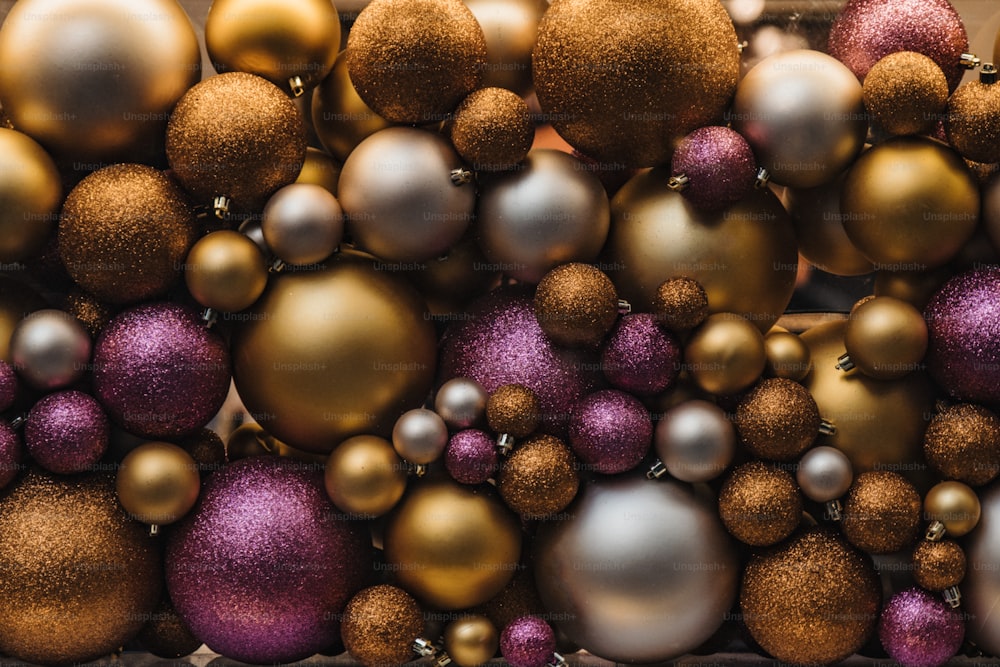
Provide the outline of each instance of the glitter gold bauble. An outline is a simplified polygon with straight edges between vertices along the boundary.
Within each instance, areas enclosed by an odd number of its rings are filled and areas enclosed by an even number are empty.
[[[931,131],[947,106],[949,93],[948,82],[940,67],[930,58],[922,54],[910,51],[899,51],[887,55],[874,64],[865,76],[863,82],[863,92],[865,108],[879,126],[891,135],[925,134]]]
[[[797,334],[786,331],[771,331],[766,334],[764,338],[766,358],[765,374],[774,377],[785,378],[800,382],[807,376],[812,367],[811,355],[808,347]]]
[[[456,109],[448,129],[451,140],[462,159],[475,170],[492,171],[513,169],[524,159],[532,145],[535,132],[526,101],[514,92],[500,88],[490,87],[476,90],[463,99]]]
[[[59,254],[68,273],[79,285],[99,298],[112,303],[134,302],[163,294],[180,276],[180,268],[189,249],[197,238],[198,226],[194,211],[180,187],[163,172],[144,165],[120,164],[103,168],[89,175],[71,190],[64,203],[59,224]]]
[[[611,328],[618,316],[618,298],[614,285],[604,272],[594,266],[580,263],[570,263],[558,266],[548,272],[538,284],[534,298],[534,310],[540,326],[547,336],[558,344],[570,346],[596,346]]]
[[[252,73],[265,78],[284,90],[297,96],[316,85],[332,68],[340,42],[341,27],[337,10],[329,0],[307,0],[290,3],[279,0],[214,0],[206,17],[205,40],[209,56],[218,71],[240,71]]]
[[[808,664],[831,664],[844,659],[861,648],[874,632],[879,616],[881,593],[878,576],[869,557],[853,548],[833,533],[812,528],[773,549],[753,556],[744,572],[740,594],[740,605],[746,626],[755,641],[772,656],[784,662]]]
[[[556,437],[549,435],[538,435],[518,444],[513,452],[503,463],[497,479],[497,487],[501,496],[509,507],[528,519],[544,518],[562,511],[574,498],[581,483],[577,470],[578,464],[569,446]]]
[[[952,540],[945,539],[940,541],[921,540],[913,551],[914,577],[917,584],[931,591],[941,591],[952,586],[956,586],[961,583],[965,576],[967,566],[965,552],[958,543]]]
[[[194,459],[182,448],[171,443],[154,441],[141,444],[126,455],[119,466],[116,478],[117,497],[122,506],[133,518],[151,525],[161,525],[173,523],[185,515],[194,506],[200,491],[200,475]]]
[[[920,367],[927,350],[928,340],[927,326],[923,314],[912,305],[902,300],[885,296],[871,298],[852,309],[845,333],[845,348],[852,364],[866,376],[881,380],[901,379]]]
[[[928,463],[945,477],[974,486],[984,485],[993,480],[1000,471],[1000,418],[993,412],[984,407],[968,403],[962,403],[942,408],[931,420],[924,435],[924,453]]]
[[[62,197],[62,188],[59,174],[51,158],[40,145],[25,134],[6,128],[0,128],[0,200],[4,203],[0,211],[0,263],[11,263],[30,258],[41,251],[55,226]]]
[[[667,279],[659,286],[653,299],[653,312],[661,326],[671,331],[680,331],[692,329],[702,323],[709,313],[708,297],[703,287],[695,279],[684,277]]]
[[[798,526],[802,518],[803,503],[794,479],[787,471],[770,467],[758,460],[737,467],[728,475],[719,492],[719,513],[725,527],[735,537],[744,543],[759,547],[773,545],[788,537]]]
[[[636,167],[668,164],[677,141],[695,129],[719,118],[733,97],[739,73],[739,53],[734,25],[718,0],[693,3],[676,0],[659,0],[637,4],[612,0],[561,0],[552,3],[540,22],[533,57],[533,77],[540,106],[559,134],[581,152],[601,162],[614,162]]]
[[[753,384],[764,371],[766,356],[763,336],[756,326],[739,315],[728,313],[717,313],[708,317],[693,333],[684,349],[685,367],[702,390],[718,395],[731,395],[743,390]]]
[[[866,472],[856,476],[844,500],[842,527],[846,538],[856,547],[873,554],[885,554],[899,551],[911,545],[916,538],[921,524],[921,498],[914,486],[898,473],[883,470]]]
[[[479,87],[486,60],[486,43],[483,32],[471,11],[459,0],[374,0],[359,13],[350,31],[347,43],[347,63],[350,76],[360,97],[381,116],[395,123],[425,123],[443,121],[464,97]]]
[[[521,550],[521,532],[516,516],[486,487],[466,488],[450,480],[425,480],[411,486],[401,502],[388,517],[384,534],[385,559],[401,586],[422,602],[443,610],[463,609],[485,602],[502,590],[515,573]]]
[[[983,163],[993,163],[1000,162],[1000,85],[978,81],[970,81],[957,89],[948,100],[945,128],[948,140],[955,149],[966,159]],[[996,80],[996,69],[994,68],[992,77]]]
[[[247,235],[231,230],[218,230],[198,239],[191,248],[184,263],[184,275],[186,284],[192,296],[203,306],[226,312],[240,311],[252,305],[263,292],[266,286],[268,277],[265,259],[257,245]]]
[[[443,641],[445,651],[459,667],[473,667],[487,662],[495,655],[499,645],[499,632],[486,616],[472,615],[452,621],[445,627]]]
[[[768,330],[790,301],[797,268],[796,242],[790,218],[775,196],[765,190],[755,192],[724,211],[714,213],[697,210],[679,193],[668,189],[669,169],[654,169],[635,176],[619,190],[611,202],[612,222],[604,259],[610,268],[606,271],[617,286],[620,297],[630,302],[637,312],[653,312],[657,289],[666,279],[686,276],[701,284],[708,296],[709,313],[733,312],[746,316],[764,332]]]
[[[466,6],[470,9],[483,31],[486,43],[486,61],[482,83],[483,87],[494,86],[508,89],[520,95],[528,95],[532,89],[531,57],[536,40],[539,21],[548,5],[544,0],[465,0]]]
[[[981,504],[975,491],[963,483],[949,480],[937,484],[928,491],[923,502],[924,516],[929,521],[938,521],[943,524],[948,535],[952,537],[960,537],[968,533],[975,528],[979,521],[981,514]]]
[[[259,208],[270,195],[283,186],[294,182],[302,166],[306,150],[306,132],[300,113],[293,102],[275,85],[258,76],[242,72],[230,72],[205,79],[188,90],[174,108],[167,127],[166,150],[169,163],[180,182],[200,203],[208,205],[218,196],[229,198],[234,209],[251,210]]]
[[[391,274],[377,270],[371,261],[355,252],[336,253],[323,271],[288,272],[272,277],[267,290],[243,319],[234,334],[232,345],[235,384],[250,413],[273,435],[296,448],[312,452],[329,452],[342,440],[361,433],[388,436],[398,415],[420,405],[430,391],[436,362],[436,340],[434,328],[419,297]]]
[[[348,439],[335,448],[326,462],[325,473],[325,488],[333,503],[342,511],[368,518],[382,515],[392,509],[402,496],[407,485],[407,467],[387,439],[369,435],[359,435]]]
[[[518,384],[506,384],[499,387],[490,395],[487,401],[486,411],[488,424],[493,431],[502,434],[509,434],[515,437],[524,437],[530,434],[538,428],[541,416],[541,407],[537,395],[528,387]]]
[[[56,477],[33,469],[18,481],[5,488],[0,503],[0,565],[5,573],[0,583],[0,647],[6,655],[31,663],[46,664],[84,663],[113,652],[137,633],[160,600],[162,575],[158,544],[150,540],[143,525],[128,518],[115,499],[113,476],[93,474]]]
[[[388,667],[406,662],[414,657],[411,648],[413,641],[423,633],[424,627],[423,613],[416,600],[404,590],[395,586],[383,584],[363,589],[353,596],[344,610],[341,628],[341,637],[348,652],[367,667]]]
[[[811,445],[818,435],[821,419],[817,405],[807,389],[797,382],[782,378],[768,378],[761,381],[742,397],[737,405],[734,423],[743,443],[755,457],[779,461],[790,461],[796,459]]]
[[[200,53],[194,29],[180,4],[171,0],[33,0],[18,3],[8,13],[0,30],[0,61],[6,64],[0,72],[0,104],[15,126],[59,156],[87,163],[135,160],[148,152],[150,145],[162,145],[162,134],[173,105],[200,77]]]
[[[853,244],[881,270],[926,270],[944,264],[958,252],[974,232],[979,215],[980,199],[976,181],[960,156],[947,146],[931,139],[919,137],[898,137],[878,145],[862,154],[848,171],[842,192],[841,203],[845,229]]]
[[[152,614],[150,619],[143,627],[136,636],[136,640],[144,650],[160,658],[174,659],[186,656],[194,652],[202,645],[202,641],[194,636],[184,623],[177,613],[168,597],[164,594],[163,598]]]
[[[346,50],[338,55],[331,73],[313,90],[311,112],[313,124],[320,142],[334,157],[343,162],[354,148],[366,137],[390,125],[389,121],[380,116],[367,105],[358,94],[351,80],[347,67]]]

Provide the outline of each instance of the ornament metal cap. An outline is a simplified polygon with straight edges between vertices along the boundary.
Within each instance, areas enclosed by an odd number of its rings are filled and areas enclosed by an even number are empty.
[[[998,71],[997,66],[992,63],[984,63],[980,71],[980,82],[984,84],[991,85],[997,83]]]
[[[960,57],[960,66],[969,70],[979,67],[981,63],[981,59],[973,53],[963,53]]]

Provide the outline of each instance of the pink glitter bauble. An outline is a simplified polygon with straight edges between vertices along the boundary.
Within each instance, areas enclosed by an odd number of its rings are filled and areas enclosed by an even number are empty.
[[[495,438],[484,431],[476,429],[464,429],[451,436],[444,454],[444,460],[446,468],[453,479],[462,484],[479,484],[487,481],[498,469],[498,457]]]
[[[522,616],[511,621],[504,629],[500,638],[500,649],[503,656],[511,667],[545,667],[552,661],[557,645],[554,630],[547,622],[537,616]]]
[[[686,175],[691,183],[680,193],[695,206],[704,210],[720,210],[728,207],[740,200],[752,190],[756,179],[757,165],[752,149],[744,137],[734,130],[719,126],[710,126],[696,129],[681,140],[672,156],[671,169],[674,175]]]
[[[87,471],[98,462],[108,448],[110,431],[110,424],[100,404],[91,396],[80,391],[70,390],[49,394],[38,401],[30,410],[24,432],[25,444],[30,455],[41,466],[52,473],[71,474]]]
[[[653,315],[648,313],[634,313],[622,317],[606,339],[601,358],[601,366],[607,379],[616,387],[631,393],[642,396],[657,394],[671,387],[679,373],[681,360],[681,349],[674,336],[662,329]]]
[[[961,614],[950,608],[940,595],[936,595],[918,587],[913,587],[895,594],[883,608],[878,628],[879,639],[889,655],[903,667],[937,667],[944,664],[958,652],[964,638],[965,626]]]
[[[595,471],[606,474],[620,473],[636,467],[646,455],[652,440],[653,426],[648,412],[639,400],[627,393],[615,390],[601,390],[584,397],[574,407],[569,430],[570,445],[581,460]]]

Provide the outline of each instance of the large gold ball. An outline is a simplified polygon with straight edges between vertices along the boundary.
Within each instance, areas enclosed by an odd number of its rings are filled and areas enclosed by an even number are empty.
[[[370,434],[388,436],[399,414],[422,404],[431,388],[436,361],[435,329],[420,298],[391,274],[377,270],[371,261],[355,253],[343,252],[334,256],[325,270],[285,273],[273,276],[267,289],[234,333],[232,348],[236,388],[252,415],[270,433],[294,447],[311,452],[329,452],[340,442],[353,435]]]
[[[721,117],[735,90],[739,72],[738,40],[732,22],[721,3],[715,0],[694,3],[677,0],[658,0],[632,4],[615,0],[559,0],[552,3],[540,22],[533,58],[533,75],[540,106],[560,135],[581,152],[597,160],[638,167],[668,164],[676,142],[693,130]]]
[[[767,190],[756,192],[723,212],[710,213],[696,209],[679,193],[668,189],[669,171],[664,169],[656,169],[634,176],[611,200],[612,221],[605,258],[608,276],[615,282],[620,297],[630,302],[635,311],[653,312],[658,287],[667,279],[684,276],[696,280],[707,292],[710,313],[733,312],[747,317],[764,332],[768,330],[789,303],[794,287],[797,264],[796,241],[790,218],[775,196]]]
[[[0,199],[4,206],[0,210],[0,263],[10,263],[30,258],[41,250],[55,227],[62,198],[62,188],[59,174],[53,161],[41,146],[25,134],[5,128],[0,128]]]
[[[333,503],[340,509],[348,513],[368,518],[382,515],[392,509],[402,496],[407,486],[407,467],[387,439],[369,435],[358,435],[343,442],[330,454],[325,467],[325,488]]]
[[[59,156],[84,162],[121,161],[147,154],[150,145],[159,145],[171,108],[200,75],[200,53],[194,29],[180,4],[171,0],[31,0],[16,3],[7,15],[0,33],[0,103],[13,125]]]
[[[521,532],[517,519],[491,491],[464,487],[450,480],[427,480],[414,485],[394,511],[389,515],[384,534],[385,559],[396,575],[400,585],[424,603],[445,610],[468,608],[485,602],[501,591],[516,572],[521,550]]]
[[[118,498],[125,510],[134,518],[148,524],[160,525],[173,523],[185,515],[194,506],[200,491],[200,476],[196,462],[184,449],[171,443],[153,441],[141,444],[126,455],[120,465],[116,478],[116,489]]]
[[[539,21],[548,5],[544,0],[465,0],[466,6],[470,9],[483,31],[486,43],[486,61],[482,83],[483,87],[494,86],[509,89],[520,95],[530,94],[532,87],[531,58],[537,35]]]
[[[187,256],[184,266],[186,284],[193,297],[203,306],[226,312],[240,311],[252,305],[265,289],[268,277],[265,259],[257,245],[247,235],[231,230],[218,230],[203,237],[194,243]]]
[[[347,65],[346,50],[339,54],[330,73],[314,90],[312,95],[311,110],[312,121],[320,143],[335,157],[342,163],[355,147],[366,137],[390,126],[389,122],[370,108],[358,94],[351,80]]]
[[[47,664],[83,663],[110,654],[138,632],[160,599],[162,575],[157,542],[150,540],[142,524],[129,519],[116,500],[112,476],[95,474],[58,477],[32,469],[28,474],[6,488],[0,499],[0,566],[5,574],[0,580],[0,649],[7,655],[30,663]]]

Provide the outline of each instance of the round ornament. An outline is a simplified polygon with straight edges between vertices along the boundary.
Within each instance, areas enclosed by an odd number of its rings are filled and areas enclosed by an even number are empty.
[[[647,410],[640,401],[630,394],[615,390],[600,390],[584,397],[574,406],[569,427],[569,441],[574,452],[588,469],[605,474],[615,474],[627,471],[637,466],[645,456],[650,446],[653,434],[653,425]]]
[[[818,446],[807,451],[800,460],[796,472],[796,480],[804,495],[816,502],[824,503],[841,498],[848,491],[853,481],[853,471],[851,463],[845,454],[838,449],[828,446]]]
[[[873,554],[886,554],[899,551],[911,545],[916,538],[921,525],[921,498],[913,485],[898,473],[883,470],[864,472],[855,477],[845,499],[842,526],[846,538],[856,547]]]
[[[928,134],[932,131],[948,105],[949,89],[947,79],[939,66],[926,55],[910,51],[899,51],[888,54],[873,65],[863,80],[863,93],[865,107],[875,123],[890,135]]]
[[[116,480],[116,488],[118,500],[131,517],[149,525],[162,525],[174,523],[190,511],[197,500],[201,486],[201,479],[196,462],[184,449],[171,443],[153,441],[144,443],[129,452],[119,465]]]
[[[448,442],[448,429],[443,419],[434,411],[423,408],[415,408],[404,413],[396,420],[392,432],[392,443],[395,450],[401,457],[414,464],[423,465],[431,463],[441,456]]]
[[[997,73],[995,65],[988,75],[984,67],[980,81],[971,81],[960,86],[948,100],[947,113],[945,117],[945,130],[949,143],[967,160],[989,164],[1000,162],[1000,88],[996,84]]]
[[[338,247],[343,237],[344,225],[343,213],[339,201],[325,187],[316,184],[294,183],[282,188],[272,195],[264,208],[261,227],[265,242],[276,257],[291,265],[307,265],[320,263],[332,254]]]
[[[591,265],[580,263],[561,264],[548,271],[538,284],[534,298],[535,314],[542,329],[555,343],[563,345],[596,346],[614,324],[618,316],[618,299],[614,285],[604,272]]]
[[[501,88],[487,87],[476,90],[463,99],[455,110],[448,127],[448,134],[458,154],[476,171],[494,171],[514,169],[522,162],[531,147],[535,132],[527,104],[517,93]]]
[[[91,358],[92,346],[90,337],[79,321],[63,311],[52,309],[41,309],[28,314],[16,324],[9,338],[11,363],[18,376],[33,388],[46,391],[69,386],[83,377]]]
[[[541,417],[541,406],[537,395],[528,386],[514,383],[499,386],[490,396],[487,403],[487,418],[490,428],[495,432],[501,434],[509,434],[515,437],[524,437],[532,433],[538,428]]]
[[[718,313],[709,316],[693,333],[688,340],[683,353],[686,368],[698,386],[705,391],[718,395],[731,395],[748,388],[762,375],[766,362],[766,355],[763,337],[758,327],[741,316],[731,313]]]
[[[965,552],[957,542],[947,539],[937,541],[921,540],[913,551],[914,579],[918,585],[932,591],[939,592],[953,586],[958,586],[965,577],[967,565]]]
[[[684,331],[692,329],[701,324],[708,315],[708,297],[703,287],[694,278],[678,277],[666,280],[660,284],[653,299],[652,310],[659,324],[670,331]]]
[[[976,493],[969,487],[963,483],[949,480],[938,483],[927,492],[923,502],[924,517],[929,521],[942,523],[949,536],[960,537],[972,531],[979,522],[981,515],[981,503]]]
[[[949,607],[943,599],[920,588],[912,587],[895,594],[884,607],[879,620],[878,633],[881,642],[889,656],[905,667],[935,667],[943,665],[959,651],[965,634],[965,625],[961,614]]]
[[[621,318],[608,336],[601,351],[601,367],[607,380],[617,388],[642,396],[657,394],[670,388],[674,383],[681,368],[681,348],[673,334],[666,331],[658,325],[655,315],[647,313],[631,313]]]
[[[481,484],[493,477],[499,465],[495,438],[484,431],[473,429],[466,429],[454,434],[449,440],[444,456],[445,466],[452,478],[463,484]]]
[[[451,621],[445,628],[443,638],[444,649],[455,663],[460,667],[475,667],[489,661],[496,653],[499,647],[499,633],[488,617],[480,615],[471,615]]]
[[[27,451],[35,462],[50,472],[61,474],[71,474],[89,471],[101,459],[109,445],[110,425],[107,417],[97,400],[81,391],[70,390],[47,394],[30,409],[24,429],[24,440]]]
[[[902,300],[887,296],[878,296],[867,300],[853,308],[845,332],[844,343],[849,359],[848,368],[841,364],[844,369],[855,367],[866,376],[881,380],[899,379],[920,368],[927,350],[928,341],[927,324],[921,312],[912,305]]]
[[[981,406],[967,403],[962,403],[942,408],[931,420],[924,435],[924,453],[928,463],[945,477],[977,487],[990,482],[1000,473],[1000,418],[993,412]]]
[[[474,426],[484,420],[489,393],[476,381],[468,378],[453,378],[440,386],[435,394],[434,403],[434,409],[451,429],[467,429]]]
[[[723,209],[735,203],[748,194],[753,188],[757,173],[756,159],[750,146],[741,134],[726,127],[710,126],[697,129],[680,140],[671,160],[671,169],[682,194],[698,208],[708,210]]]
[[[805,387],[794,381],[782,378],[770,378],[762,380],[741,398],[737,405],[734,424],[743,443],[755,457],[777,461],[790,461],[799,457],[816,439],[821,425],[821,418],[816,403]]]
[[[548,5],[538,0],[466,0],[465,4],[471,11],[482,29],[486,43],[486,64],[483,73],[482,87],[494,86],[508,89],[520,95],[527,96],[532,92],[532,54],[537,36],[538,24]]]
[[[359,517],[372,518],[388,512],[401,498],[406,488],[407,473],[405,464],[386,439],[369,435],[358,435],[341,442],[331,453],[325,466],[325,488],[330,498],[339,509]]]
[[[312,93],[311,112],[312,123],[320,142],[338,161],[343,162],[362,140],[380,130],[389,127],[390,123],[372,110],[359,96],[351,80],[347,66],[346,51],[342,51],[337,58],[329,75],[321,81]]]
[[[719,513],[725,527],[734,537],[747,544],[758,547],[774,545],[791,535],[801,522],[803,503],[794,479],[786,470],[771,467],[761,461],[755,461],[738,466],[728,475],[719,492]]]
[[[802,382],[812,369],[811,355],[808,347],[797,334],[785,331],[771,331],[766,334],[764,338],[766,358],[765,374],[769,376],[788,379],[798,382]]]
[[[736,433],[725,412],[715,404],[700,400],[688,400],[670,408],[657,423],[654,432],[654,444],[657,454],[672,477],[684,482],[704,482],[718,477],[732,461],[736,448]]]
[[[501,653],[511,667],[545,667],[550,663],[557,646],[556,636],[552,627],[542,618],[535,616],[525,616],[514,620],[505,627],[501,635],[499,644]]]
[[[256,244],[246,235],[232,230],[218,230],[201,237],[191,247],[184,264],[184,279],[191,294],[202,306],[225,312],[241,311],[252,305],[264,291],[268,278],[265,257]]]
[[[580,485],[579,465],[570,447],[554,436],[542,434],[534,436],[518,444],[516,448],[501,465],[497,480],[497,488],[505,503],[525,520],[546,519],[553,517],[566,508],[576,495]]]
[[[0,219],[0,262],[11,263],[31,258],[42,250],[57,222],[62,198],[62,187],[59,174],[52,159],[41,146],[25,134],[6,128],[0,128],[0,197],[5,203]],[[0,49],[4,41],[0,31]]]
[[[346,606],[341,630],[344,646],[351,655],[368,667],[380,667],[386,665],[401,664],[414,657],[411,647],[414,639],[422,634],[424,627],[423,613],[415,599],[404,590],[395,586],[382,584],[363,589],[355,594]]]

